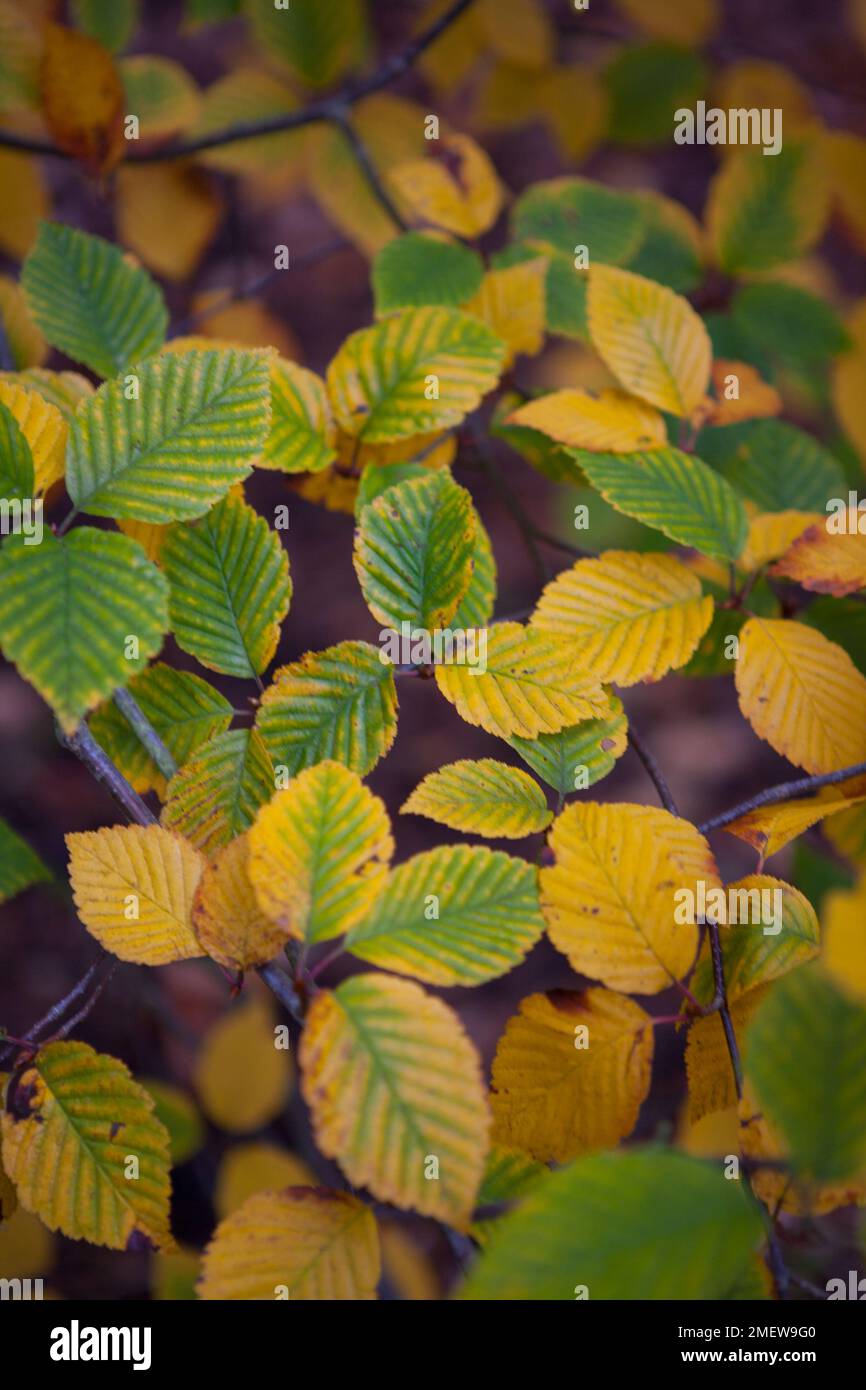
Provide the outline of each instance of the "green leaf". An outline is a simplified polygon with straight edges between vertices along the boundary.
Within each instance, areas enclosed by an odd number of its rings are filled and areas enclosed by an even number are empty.
[[[493,838],[521,838],[544,829],[554,819],[544,794],[536,782],[523,771],[493,759],[465,759],[446,765],[424,777],[401,808],[402,813],[418,814],[462,832]]]
[[[515,203],[511,219],[512,235],[516,241],[528,243],[535,251],[562,253],[573,268],[576,245],[588,246],[593,263],[621,264],[635,253],[644,235],[646,214],[644,205],[636,195],[620,192],[583,178],[561,178],[532,185]]]
[[[34,884],[41,882],[50,882],[53,876],[48,868],[30,847],[4,820],[0,820],[0,903],[5,902]]]
[[[392,668],[381,660],[379,650],[368,643],[349,641],[305,657],[276,671],[261,700],[255,725],[275,765],[287,767],[289,777],[323,759],[335,759],[364,777],[389,749],[396,734],[397,696]]]
[[[160,288],[143,269],[133,266],[119,248],[98,237],[59,224],[42,222],[35,245],[23,263],[21,281],[30,312],[50,344],[102,377],[114,376],[160,348],[164,341],[169,318]]]
[[[621,702],[612,695],[610,717],[585,721],[552,734],[542,734],[534,739],[513,736],[505,740],[546,783],[563,796],[572,794],[579,787],[594,785],[612,771],[627,745],[627,723]]]
[[[164,1126],[169,1136],[172,1166],[176,1167],[188,1160],[201,1148],[205,1140],[205,1130],[199,1112],[187,1093],[175,1086],[161,1080],[148,1078],[140,1083],[153,1100],[156,1117]]]
[[[72,0],[72,13],[76,27],[95,39],[111,53],[117,53],[126,48],[137,26],[139,15],[138,0]]]
[[[162,663],[154,663],[129,683],[129,690],[180,768],[186,763],[200,746],[216,735],[228,730],[233,714],[232,706],[219,691],[195,674],[176,670]],[[94,712],[89,725],[93,736],[138,793],[154,790],[161,794],[165,788],[165,778],[117,706],[110,700]]]
[[[798,615],[798,620],[816,628],[847,652],[857,668],[866,674],[866,606],[855,599],[841,599],[828,596],[820,596]]]
[[[480,518],[473,508],[475,519],[475,538],[470,583],[451,620],[452,629],[468,630],[485,628],[489,623],[493,613],[497,590],[497,570],[489,536]]]
[[[628,269],[668,287],[681,294],[686,294],[695,289],[701,282],[704,272],[699,245],[690,234],[684,208],[654,194],[637,194],[645,209],[645,233],[638,249],[625,264]]]
[[[765,271],[788,262],[807,251],[821,232],[826,215],[827,201],[819,155],[814,143],[788,140],[774,156],[767,157],[761,149],[744,149],[732,155],[715,178],[710,191],[706,215],[717,261],[723,271],[735,275]]]
[[[730,310],[733,323],[758,346],[759,351],[792,366],[806,368],[822,363],[849,347],[850,339],[839,316],[832,307],[816,296],[796,286],[780,282],[761,282],[741,287],[734,296]]]
[[[360,437],[366,443],[385,443],[456,426],[498,382],[506,345],[476,318],[453,309],[426,307],[398,312],[373,327],[351,334],[328,367],[327,386],[338,423],[348,433]]]
[[[778,983],[763,1002],[746,1035],[746,1070],[766,1115],[786,1144],[791,1162],[802,1176],[819,1181],[845,1180],[861,1174],[866,1158],[866,1008],[842,995],[815,965],[799,969]]]
[[[205,853],[211,854],[249,828],[259,810],[274,795],[275,779],[273,766],[263,743],[255,730],[239,729],[220,734],[210,740],[170,781],[161,817],[161,824],[179,832]]]
[[[277,533],[245,501],[230,495],[210,510],[200,521],[170,529],[161,558],[171,587],[169,608],[172,630],[179,646],[211,670],[243,678],[258,676],[270,663],[279,641],[281,623],[287,614],[292,590],[288,558]]]
[[[747,535],[747,518],[741,501],[730,485],[699,458],[672,447],[647,452],[614,455],[593,454],[583,450],[570,450],[592,484],[610,504],[618,510],[658,530],[678,543],[695,548],[707,555],[733,561],[742,549]]]
[[[0,647],[54,710],[65,732],[72,732],[83,716],[116,688],[127,685],[159,649],[168,626],[168,583],[138,544],[125,536],[81,527],[60,540],[47,530],[39,546],[29,548],[22,537],[11,537],[0,551]],[[130,637],[137,639],[136,655],[131,655]]]
[[[246,7],[256,38],[267,52],[286,66],[299,81],[313,88],[329,87],[351,66],[359,64],[365,53],[366,15],[362,0],[328,0],[327,5],[314,0],[295,0],[291,7],[277,8],[271,0],[246,0]]]
[[[740,1183],[722,1181],[718,1166],[669,1150],[649,1148],[585,1156],[536,1183],[519,1207],[496,1223],[488,1245],[469,1277],[464,1296],[471,1300],[573,1300],[583,1286],[590,1300],[730,1299],[761,1241],[762,1227],[756,1205],[749,1202]]]
[[[737,490],[766,511],[798,510],[824,512],[829,497],[846,497],[846,482],[841,466],[832,454],[809,435],[786,422],[774,420],[763,420],[754,423],[733,455],[722,467],[725,475]]]
[[[489,1152],[484,1176],[477,1200],[477,1207],[482,1208],[514,1201],[523,1196],[542,1178],[548,1174],[547,1167],[519,1151],[494,1143]]]
[[[469,586],[475,537],[474,511],[469,493],[455,483],[446,470],[435,470],[424,478],[396,484],[363,510],[355,538],[354,565],[367,606],[379,623],[399,631],[403,621],[430,631],[446,626]]]
[[[698,56],[674,45],[656,42],[620,48],[603,73],[610,101],[609,138],[614,142],[637,146],[659,143],[671,143],[674,129],[673,114],[677,108],[693,106],[706,88],[706,68]]]
[[[364,509],[389,489],[400,483],[428,477],[433,470],[423,463],[410,461],[405,463],[391,463],[385,464],[369,463],[364,466],[359,482],[355,505],[355,516],[358,521]]]
[[[410,232],[388,242],[374,259],[371,274],[377,318],[399,309],[427,305],[458,306],[470,300],[480,288],[484,272],[483,261],[477,252],[470,247],[422,232]]]
[[[18,499],[32,499],[35,491],[35,478],[33,461],[30,447],[13,414],[5,404],[0,403],[0,497],[7,500]]]
[[[318,472],[330,465],[337,457],[334,441],[335,433],[323,381],[314,373],[290,361],[275,359],[271,366],[271,428],[260,466],[289,473]]]
[[[726,891],[729,902],[734,891],[779,893],[781,910],[780,931],[771,930],[777,925],[775,919],[763,924],[771,928],[770,933],[756,923],[757,913],[750,909],[740,915],[740,922],[720,926],[719,931],[728,997],[732,1001],[751,989],[780,977],[816,956],[820,945],[820,933],[814,908],[804,895],[789,884],[764,874],[754,874],[728,885]],[[710,950],[705,945],[691,983],[692,991],[700,1002],[709,1004],[716,993]],[[768,901],[775,910],[776,899],[772,896],[768,899],[760,898],[761,910]]]
[[[227,350],[165,354],[148,360],[137,369],[138,399],[128,400],[122,378],[105,384],[82,407],[71,428],[67,450],[67,487],[76,506],[90,513],[159,524],[199,517],[235,484],[247,477],[265,445],[270,417],[267,356],[260,352]]]
[[[366,919],[348,933],[344,944],[354,955],[388,970],[437,985],[475,985],[501,976],[519,964],[541,935],[545,925],[539,906],[537,869],[525,861],[482,846],[444,846],[410,859],[392,872],[384,890]],[[428,915],[433,901],[438,915]]]

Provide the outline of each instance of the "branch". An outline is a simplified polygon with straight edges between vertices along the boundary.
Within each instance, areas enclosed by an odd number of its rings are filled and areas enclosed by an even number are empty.
[[[721,828],[745,814],[762,806],[772,804],[815,791],[825,786],[836,784],[858,775],[866,774],[866,761],[830,773],[801,778],[772,787],[709,819],[698,827],[702,834]]]
[[[408,226],[390,197],[375,167],[366,146],[345,110],[339,107],[331,118],[331,123],[341,131],[351,148],[358,165],[365,177],[371,191],[384,210],[399,230],[404,232],[408,230]]]
[[[130,692],[125,689],[117,689],[112,697],[115,704],[165,778],[170,781],[177,771],[177,765],[172,755]]]
[[[655,786],[664,809],[674,815],[679,815],[673,796],[654,756],[643,741],[629,719],[628,739]]]
[[[303,1002],[290,976],[274,962],[258,967],[257,973],[279,1001],[296,1021],[303,1024],[305,1016],[305,1010]]]
[[[44,1031],[56,1021],[62,1018],[67,1009],[73,1005],[87,990],[109,958],[104,949],[100,947],[100,954],[84,975],[63,998],[54,1004],[42,1018],[32,1025],[22,1041],[26,1043],[34,1043]],[[19,1044],[8,1044],[4,1047],[0,1047],[0,1063],[17,1050]],[[101,991],[101,984],[93,1002]],[[111,962],[113,969],[117,962]]]
[[[82,721],[73,734],[67,735],[58,728],[58,738],[62,745],[74,753],[87,767],[96,780],[103,783],[127,815],[128,819],[141,825],[157,824],[157,819],[93,737],[86,723]]]
[[[441,17],[420,34],[399,54],[386,61],[371,75],[334,97],[314,102],[301,109],[263,120],[240,122],[231,127],[195,138],[129,155],[125,163],[152,163],[172,160],[248,139],[288,131],[316,123],[343,120],[346,111],[363,98],[384,88],[407,72],[422,53],[468,9],[474,0],[455,0]],[[8,131],[0,131],[0,146],[62,159],[75,158],[52,144]]]

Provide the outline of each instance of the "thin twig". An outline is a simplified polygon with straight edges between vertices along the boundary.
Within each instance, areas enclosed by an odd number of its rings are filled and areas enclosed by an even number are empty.
[[[113,701],[165,778],[170,781],[177,771],[177,763],[153,726],[129,690],[119,688],[114,692]]]
[[[279,1001],[297,1022],[303,1023],[305,1016],[304,1004],[290,976],[273,961],[258,968],[257,973]]]
[[[364,175],[371,191],[394,224],[402,231],[408,230],[408,226],[389,195],[366,146],[346,111],[341,108],[331,117],[331,122],[343,135],[349,144],[358,165]]]
[[[643,741],[633,724],[629,721],[628,739],[655,786],[664,809],[674,815],[678,815],[677,807],[672,794],[655,758]]]
[[[43,1032],[63,1016],[67,1009],[85,993],[108,957],[101,947],[99,956],[84,974],[62,999],[53,1004],[46,1014],[29,1028],[22,1041],[29,1044],[35,1042]],[[16,1050],[15,1044],[7,1044],[0,1048],[0,1062],[4,1061],[6,1057]]]
[[[157,819],[93,737],[86,723],[82,722],[74,732],[69,736],[58,728],[58,738],[62,745],[74,753],[87,767],[94,777],[105,785],[131,821],[144,825],[157,824]]]
[[[339,120],[347,110],[365,97],[381,90],[408,72],[422,53],[470,7],[474,0],[456,0],[441,16],[420,34],[397,55],[386,61],[371,75],[334,97],[314,102],[303,108],[266,119],[241,122],[219,131],[152,149],[129,154],[124,163],[151,163],[169,161],[249,139],[298,129],[312,124]],[[63,159],[75,158],[53,144],[9,131],[0,131],[0,146]]]
[[[807,777],[780,784],[764,791],[707,820],[698,827],[702,834],[721,828],[745,814],[762,806],[772,804],[815,791],[825,786],[833,785],[859,775],[866,774],[866,761],[830,773]]]
[[[519,529],[524,541],[525,547],[535,569],[538,579],[542,586],[546,585],[551,576],[548,566],[538,548],[534,526],[527,516],[519,499],[492,457],[478,417],[474,414],[469,421],[469,429],[478,460]]]

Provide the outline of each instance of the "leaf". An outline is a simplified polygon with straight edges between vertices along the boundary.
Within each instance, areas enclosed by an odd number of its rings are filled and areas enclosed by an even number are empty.
[[[583,178],[560,178],[532,184],[515,202],[510,222],[514,241],[525,243],[536,251],[558,254],[568,259],[568,269],[572,272],[576,243],[591,247],[593,263],[617,264],[629,259],[639,246],[644,228],[644,208],[636,197]]]
[[[184,130],[193,123],[200,109],[201,99],[196,83],[181,64],[168,58],[152,54],[137,54],[123,59],[119,64],[119,72],[124,87],[126,112],[138,116],[141,140],[148,142],[161,141]]]
[[[749,812],[726,825],[725,830],[754,847],[759,853],[762,862],[772,856],[811,827],[827,817],[862,803],[863,797],[847,797],[832,788],[827,788],[817,796],[780,802]]]
[[[316,1181],[311,1171],[301,1159],[272,1143],[264,1141],[248,1141],[235,1144],[226,1152],[221,1160],[216,1184],[215,1205],[218,1216],[224,1218],[242,1206],[249,1197],[264,1191],[300,1186],[316,1187]]]
[[[111,53],[125,49],[138,23],[138,0],[111,0],[108,4],[103,0],[73,0],[72,10],[77,27],[98,41]]]
[[[794,541],[810,525],[822,519],[815,513],[789,510],[759,515],[750,519],[747,543],[738,560],[738,567],[745,572],[750,573],[760,569],[786,552]]]
[[[659,413],[623,392],[615,390],[602,390],[597,397],[584,390],[568,388],[532,400],[508,416],[508,423],[525,426],[539,431],[560,443],[600,452],[630,452],[666,445],[667,435],[663,419]]]
[[[6,500],[33,498],[35,487],[33,461],[29,445],[14,416],[7,406],[0,401],[0,491]]]
[[[196,141],[239,124],[281,119],[298,109],[299,100],[284,82],[257,67],[241,65],[226,73],[201,92],[199,109],[195,119],[184,133],[186,138]],[[304,161],[304,131],[288,130],[251,138],[199,151],[196,160],[208,168],[254,180],[258,190],[268,196],[284,195],[298,184]]]
[[[827,361],[850,346],[850,339],[835,309],[816,296],[798,286],[778,281],[759,282],[741,286],[734,295],[730,309],[732,322],[756,348],[773,359],[802,368],[825,367]]]
[[[5,902],[36,883],[52,881],[53,876],[41,859],[29,846],[4,820],[0,820],[0,903]]]
[[[429,774],[421,781],[401,808],[401,812],[422,815],[457,830],[493,838],[521,838],[544,829],[553,820],[544,794],[535,781],[523,771],[489,758],[475,761],[467,759],[455,762]]]
[[[608,550],[599,559],[582,559],[546,586],[530,621],[533,627],[571,639],[579,644],[583,661],[599,680],[629,686],[643,680],[655,680],[687,663],[712,620],[713,599],[702,595],[700,580],[672,556]]]
[[[493,1142],[488,1155],[484,1177],[477,1204],[479,1208],[496,1205],[523,1197],[547,1172],[545,1167],[531,1159],[525,1154]]]
[[[61,411],[44,399],[37,389],[32,389],[29,380],[26,386],[11,380],[0,380],[0,403],[9,411],[25,440],[32,460],[33,482],[26,496],[42,495],[63,476],[64,456],[68,431]]]
[[[761,149],[744,149],[732,154],[715,176],[709,190],[706,214],[709,236],[718,265],[727,273],[737,275],[768,270],[799,257],[818,241],[826,221],[828,206],[826,178],[817,141],[787,140],[774,157],[765,157]]]
[[[586,1156],[540,1181],[515,1212],[503,1218],[469,1278],[463,1297],[475,1300],[575,1300],[576,1287],[586,1289],[590,1299],[723,1299],[729,1297],[762,1238],[760,1215],[743,1193],[742,1184],[720,1181],[716,1166],[660,1147]]]
[[[454,1012],[413,983],[388,976],[361,973],[314,997],[299,1047],[302,1089],[311,1113],[318,1148],[336,1161],[352,1186],[366,1186],[378,1199],[434,1217],[463,1230],[468,1223],[482,1176],[488,1141],[489,1117],[478,1055]],[[424,1173],[430,1157],[438,1159],[439,1180],[428,1182]]]
[[[861,875],[852,891],[833,891],[826,896],[823,914],[823,947],[821,963],[828,976],[837,988],[862,1004],[866,1004],[866,955],[863,926],[866,897],[866,876]]]
[[[204,866],[203,856],[180,836],[157,825],[129,825],[67,835],[66,842],[70,854],[69,875],[78,914],[92,936],[121,960],[157,965],[201,956],[204,952],[192,925],[192,903]]]
[[[363,786],[358,775],[337,762],[327,760],[301,772],[260,811],[249,834],[249,876],[262,911],[291,937],[313,943],[340,936],[366,915],[384,887],[394,847],[388,815],[383,802]]]
[[[183,281],[192,275],[217,233],[222,215],[222,203],[214,186],[202,171],[179,163],[121,168],[116,175],[118,237],[151,269],[168,280]]]
[[[12,366],[19,370],[41,366],[48,354],[48,344],[31,316],[25,297],[18,283],[7,276],[0,275],[0,316],[9,346]]]
[[[515,0],[509,5],[507,14],[503,12],[496,0],[479,0],[477,6],[478,20],[485,39],[493,52],[508,62],[534,69],[543,69],[552,65],[554,53],[555,35],[553,24],[542,3],[537,0]]]
[[[745,1157],[754,1161],[753,1189],[757,1197],[775,1213],[790,1213],[812,1219],[845,1206],[862,1205],[866,1199],[866,1182],[858,1175],[846,1181],[816,1184],[790,1175],[790,1157],[777,1129],[770,1124],[760,1107],[751,1084],[747,1080],[743,1099],[739,1107],[739,1134],[736,1143]],[[827,1292],[834,1286],[829,1280],[826,1286]]]
[[[792,762],[812,774],[824,774],[866,760],[866,727],[861,716],[866,704],[866,678],[855,667],[846,653],[817,630],[794,621],[751,617],[740,632],[735,679],[741,710],[757,735]]]
[[[183,766],[201,746],[217,735],[227,731],[233,716],[232,707],[223,695],[201,678],[191,673],[176,670],[162,663],[154,663],[129,682],[130,692],[178,765]],[[89,723],[93,736],[136,791],[141,794],[154,790],[162,797],[166,786],[165,778],[117,706],[111,700],[96,710]]]
[[[815,911],[806,897],[792,886],[768,875],[757,873],[732,882],[724,890],[727,905],[721,914],[711,913],[719,922],[719,934],[728,1000],[735,1001],[743,995],[786,974],[816,956],[820,947],[820,935]],[[714,972],[709,947],[705,942],[691,982],[692,992],[701,1003],[709,1004],[715,996]]]
[[[542,1161],[561,1163],[596,1148],[612,1148],[635,1127],[642,1102],[649,1091],[653,1052],[652,1018],[632,1000],[598,987],[579,993],[559,989],[525,998],[498,1042],[492,1073],[493,1136],[496,1142],[525,1152]]]
[[[327,374],[327,386],[337,421],[342,429],[368,443],[387,442],[457,425],[497,383],[505,353],[503,343],[475,318],[451,309],[428,307],[396,313],[375,326],[351,334],[332,361]],[[425,393],[435,385],[437,394],[431,398]]]
[[[638,249],[626,262],[630,270],[682,294],[694,291],[704,278],[706,256],[704,235],[701,226],[683,205],[654,191],[644,191],[636,195],[643,208],[645,223],[645,233]]]
[[[379,1240],[373,1210],[351,1194],[318,1187],[289,1187],[282,1191],[257,1193],[220,1223],[205,1252],[198,1289],[199,1297],[205,1300],[264,1300],[286,1297],[292,1301],[362,1301],[375,1299],[380,1272]]]
[[[381,317],[399,309],[429,305],[440,305],[455,308],[471,298],[480,288],[483,277],[483,263],[478,253],[471,248],[439,235],[421,232],[408,232],[387,243],[376,256],[371,271],[371,280],[375,301],[376,316]]]
[[[840,465],[832,455],[808,435],[783,421],[768,420],[756,423],[722,471],[735,488],[765,511],[777,513],[790,509],[826,513],[827,497],[842,496],[845,483]]]
[[[136,543],[123,536],[81,527],[59,540],[47,529],[39,546],[28,546],[24,537],[10,537],[0,550],[0,643],[6,656],[54,710],[64,731],[71,734],[83,716],[119,686],[125,686],[159,649],[168,624],[166,581]],[[137,638],[137,656],[128,655],[130,634]]]
[[[278,1046],[270,1005],[254,1000],[237,1005],[221,1016],[208,1033],[196,1060],[195,1084],[205,1115],[221,1129],[232,1134],[248,1133],[259,1129],[276,1118],[284,1108],[294,1072],[287,1050]]]
[[[629,146],[641,147],[654,144],[670,144],[672,116],[678,109],[695,107],[696,102],[708,89],[710,78],[706,67],[698,56],[686,51],[678,44],[652,42],[618,47],[603,72],[609,102],[608,139]]]
[[[264,671],[272,659],[279,641],[281,623],[287,614],[292,590],[288,558],[279,536],[253,508],[236,496],[226,496],[197,523],[171,528],[163,552],[163,565],[171,587],[169,608],[172,630],[179,646],[213,671],[248,679]]]
[[[35,246],[23,264],[21,280],[30,313],[51,344],[104,378],[126,370],[137,361],[158,350],[165,337],[169,317],[160,289],[145,271],[132,265],[119,249],[101,238],[58,224],[42,222]]]
[[[437,141],[428,146],[423,157],[412,159],[388,169],[388,185],[396,193],[398,204],[409,221],[426,223],[471,241],[478,238],[495,224],[505,199],[505,191],[492,161],[484,149],[468,135],[443,132]]]
[[[286,67],[301,83],[314,88],[330,87],[352,66],[358,64],[363,56],[366,21],[362,0],[333,0],[324,7],[312,0],[298,0],[290,11],[275,8],[271,0],[246,0],[246,8],[257,40],[266,51]]]
[[[544,344],[546,308],[545,281],[547,262],[543,257],[489,271],[476,294],[463,305],[463,311],[481,319],[506,345],[507,351],[503,366],[507,368],[518,354],[536,355]]]
[[[720,559],[735,560],[743,547],[747,532],[747,518],[740,499],[725,479],[698,458],[671,447],[636,454],[593,454],[583,451],[573,454],[589,480],[607,501],[618,510],[660,531],[674,541]]]
[[[706,1115],[718,1113],[737,1106],[738,1094],[725,1032],[719,1014],[715,1012],[697,1019],[689,1025],[685,1058],[687,1071],[690,1121],[695,1124]],[[742,1039],[749,1024],[768,992],[769,986],[757,986],[733,1001],[730,1008],[731,1023],[736,1038]]]
[[[168,1134],[153,1112],[153,1100],[118,1059],[98,1053],[84,1043],[65,1041],[42,1047],[28,1067],[16,1076],[2,1121],[4,1167],[15,1185],[21,1205],[38,1215],[49,1229],[113,1249],[170,1248]],[[128,1157],[136,1157],[140,1168],[136,1182],[127,1180]]]
[[[171,1166],[176,1167],[186,1162],[200,1150],[205,1141],[204,1127],[199,1112],[186,1092],[171,1084],[157,1079],[149,1078],[141,1083],[153,1100],[157,1119],[163,1124],[169,1135]]]
[[[245,832],[223,847],[203,870],[193,905],[192,914],[194,930],[202,949],[227,970],[239,975],[275,959],[289,939],[286,931],[267,917],[259,907],[249,873],[250,847],[250,832]]]
[[[471,629],[479,630],[488,627],[493,612],[497,590],[497,570],[489,536],[478,514],[474,511],[475,539],[470,582],[451,620],[452,629],[460,629],[467,633]]]
[[[180,833],[206,854],[211,855],[250,826],[258,811],[273,795],[275,782],[273,765],[264,744],[255,729],[237,729],[215,736],[183,766],[169,783],[161,816],[163,825]]]
[[[719,885],[718,872],[707,842],[692,825],[660,809],[644,806],[586,802],[569,806],[555,821],[547,842],[554,855],[554,865],[541,871],[541,903],[552,944],[567,956],[573,969],[614,989],[645,994],[657,993],[683,977],[694,961],[698,936],[696,927],[675,908],[677,889],[694,892],[702,879],[707,887]]]
[[[159,523],[200,517],[234,485],[247,477],[264,447],[270,419],[267,356],[259,351],[190,351],[178,356],[170,352],[147,360],[137,368],[138,399],[127,399],[122,378],[105,384],[83,406],[71,428],[67,456],[67,487],[76,506],[92,514]]]
[[[533,739],[512,736],[506,740],[532,769],[556,791],[566,797],[582,786],[590,787],[610,773],[628,746],[627,725],[621,702],[615,697],[611,697],[609,710],[605,716],[565,728],[553,734],[542,734]]]
[[[595,262],[589,274],[588,323],[593,345],[624,388],[644,401],[674,415],[688,417],[701,403],[709,384],[712,355],[711,342],[701,319],[684,298],[635,273]]]
[[[306,472],[315,473],[329,466],[336,459],[335,432],[324,384],[316,374],[290,361],[275,357],[271,365],[271,427],[263,456],[257,462],[260,467],[290,473]]]
[[[792,973],[772,991],[751,1023],[746,1040],[746,1070],[770,1123],[781,1132],[795,1170],[816,1181],[850,1178],[861,1174],[866,1160],[866,1008],[844,997],[815,966]]]
[[[866,531],[861,535],[857,528],[860,514],[852,508],[847,517],[847,531],[830,534],[828,518],[808,528],[793,543],[791,547],[773,567],[773,573],[792,580],[810,591],[830,594],[839,597],[856,592],[866,586]]]
[[[712,364],[712,380],[716,398],[708,422],[715,426],[734,424],[747,420],[778,415],[783,409],[782,398],[776,389],[764,381],[757,370],[746,362],[717,358]]]
[[[47,404],[56,407],[67,425],[83,400],[93,394],[94,387],[88,379],[78,372],[70,371],[55,371],[36,366],[27,368],[17,373],[2,373],[2,382],[17,385],[38,395]],[[62,466],[62,456],[57,463]]]
[[[318,653],[308,653],[297,662],[277,669],[260,702],[255,726],[275,765],[286,767],[289,777],[326,758],[333,758],[364,777],[392,745],[395,736],[397,699],[393,671],[380,660],[380,650],[364,642],[344,642]]]
[[[41,172],[35,162],[26,155],[3,149],[0,153],[0,182],[9,197],[0,213],[0,246],[5,254],[20,261],[29,251],[36,237],[40,219],[45,216],[48,209],[48,199]]]
[[[96,173],[104,174],[114,166],[122,156],[124,144],[122,121],[124,106],[124,91],[115,66],[108,52],[94,39],[53,23],[45,25],[44,45],[39,74],[42,110],[47,124],[57,146]]]
[[[504,974],[519,964],[544,931],[538,900],[537,870],[525,861],[482,846],[444,846],[416,856],[392,871],[385,887],[366,917],[349,932],[344,945],[355,955],[378,966],[440,986],[480,984]]]
[[[454,664],[435,665],[435,678],[440,691],[466,721],[500,737],[519,735],[530,739],[605,713],[608,704],[599,684],[583,665],[579,665],[570,644],[514,622],[496,623],[487,630],[485,667]]]
[[[474,512],[469,492],[455,484],[447,471],[436,471],[423,478],[399,483],[363,509],[355,539],[354,566],[366,602],[374,617],[382,624],[399,631],[403,622],[432,631],[446,627],[470,583],[475,535]]]

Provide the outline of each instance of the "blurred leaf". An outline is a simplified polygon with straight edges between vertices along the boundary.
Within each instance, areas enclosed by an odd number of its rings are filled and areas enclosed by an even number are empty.
[[[30,847],[4,820],[0,820],[0,903],[5,902],[36,883],[52,881],[54,875]]]
[[[211,1027],[198,1054],[195,1069],[195,1085],[204,1113],[210,1121],[228,1133],[241,1134],[258,1130],[275,1118],[285,1106],[294,1071],[287,1050],[278,1046],[271,1008],[255,999],[233,1006]]]
[[[791,260],[807,251],[820,237],[827,217],[827,196],[824,175],[816,143],[787,141],[774,157],[766,157],[761,149],[744,149],[729,157],[710,185],[706,215],[709,234],[718,265],[730,275],[767,270]]]
[[[138,0],[72,0],[71,10],[76,26],[92,38],[98,41],[109,52],[116,53],[126,48],[138,23]]]
[[[50,22],[45,28],[45,45],[40,65],[40,85],[43,113],[51,134],[59,148],[81,162],[94,173],[105,174],[121,159],[125,143],[123,129],[124,91],[117,69],[109,53],[97,40]],[[124,0],[115,0],[114,9]]]
[[[673,112],[679,108],[693,108],[698,98],[707,90],[707,71],[700,58],[673,44],[657,42],[620,48],[603,73],[610,101],[608,137],[616,143],[639,146],[669,142],[673,134]]]

